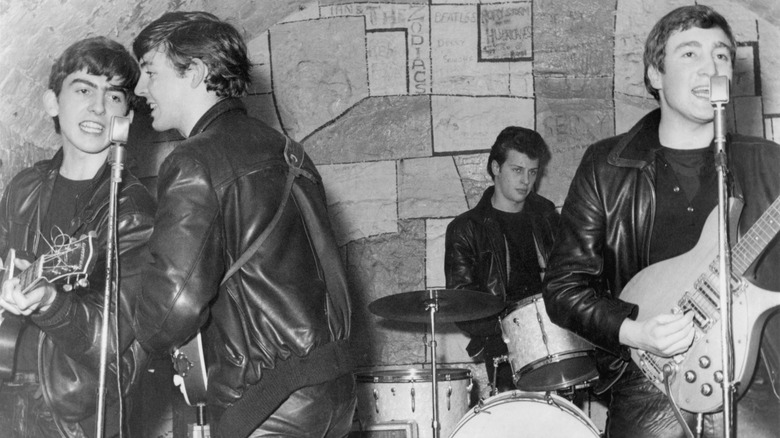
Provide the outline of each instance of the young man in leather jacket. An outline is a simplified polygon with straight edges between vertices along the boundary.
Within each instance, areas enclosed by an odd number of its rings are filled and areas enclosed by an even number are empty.
[[[70,289],[63,281],[42,282],[23,295],[19,277],[4,281],[0,303],[5,310],[3,327],[14,318],[23,318],[20,338],[9,358],[15,358],[14,371],[0,388],[0,434],[10,437],[39,438],[70,436],[93,436],[98,389],[102,321],[107,312],[103,309],[106,269],[106,247],[111,167],[107,164],[112,116],[132,118],[134,99],[133,89],[139,76],[138,64],[123,46],[103,36],[79,41],[65,50],[52,67],[47,91],[43,95],[44,108],[52,118],[62,146],[52,159],[39,162],[17,174],[7,186],[0,205],[0,252],[6,254],[13,249],[20,263],[13,267],[17,273],[52,250],[89,233],[95,234],[92,252],[94,267],[86,275],[87,282]],[[118,345],[114,328],[117,323],[113,308],[109,310],[108,358],[114,358],[118,347],[121,354],[122,391],[125,396],[143,371],[148,356],[134,338],[131,318],[140,272],[142,249],[152,231],[154,202],[143,185],[129,171],[124,173],[118,196],[117,229],[120,280]],[[108,393],[103,436],[113,436],[120,430],[115,371],[117,366],[111,365],[106,377]],[[54,275],[60,266],[50,260],[43,272]],[[3,336],[13,334],[1,329]],[[69,287],[77,283],[71,278]]]
[[[717,348],[702,357],[691,357],[693,363],[687,371],[682,366],[689,348],[708,333],[700,314],[670,293],[696,292],[695,284],[683,284],[671,291],[657,285],[679,275],[653,274],[639,291],[643,305],[623,300],[635,290],[625,285],[645,267],[666,261],[667,270],[700,262],[686,255],[698,245],[716,244],[718,233],[701,237],[705,222],[718,203],[714,134],[714,113],[709,94],[712,76],[732,77],[736,43],[726,19],[706,5],[676,8],[661,19],[650,32],[645,47],[645,85],[661,107],[645,116],[628,132],[589,146],[575,175],[562,210],[561,226],[545,281],[545,301],[550,320],[586,338],[597,347],[600,381],[596,392],[610,391],[606,437],[683,437],[696,428],[695,406],[681,412],[679,421],[668,398],[644,373],[630,353],[643,351],[670,361],[668,371],[680,368],[672,383],[689,384],[692,393],[714,398],[722,394],[720,387],[702,385],[704,378],[721,368],[721,351]],[[730,134],[726,138],[731,195],[745,202],[738,225],[742,236],[780,193],[780,146],[761,138]],[[761,360],[754,380],[737,406],[736,425],[739,436],[774,437],[780,429],[777,399],[772,395]],[[780,246],[775,241],[743,276],[749,282],[769,291],[780,291]],[[723,436],[723,412],[703,414],[702,436]],[[667,311],[639,316],[644,309],[660,303]]]
[[[486,189],[476,207],[458,216],[448,225],[445,238],[445,275],[447,288],[475,290],[498,296],[509,304],[540,293],[544,269],[551,250],[555,231],[559,220],[557,210],[552,202],[536,193],[537,181],[550,157],[547,145],[538,133],[526,128],[510,126],[501,131],[491,149],[486,169],[494,182],[493,186]],[[493,382],[495,373],[493,358],[507,354],[507,346],[503,341],[499,318],[497,315],[477,320],[461,322],[456,324],[472,338],[467,348],[469,355],[485,361],[489,383]],[[504,391],[514,388],[512,372],[509,362],[501,362],[497,368],[498,374],[495,379],[497,390]]]
[[[169,12],[142,29],[132,47],[143,72],[135,92],[149,103],[155,131],[174,129],[185,138],[160,166],[158,189],[158,212],[149,245],[153,262],[148,265],[142,296],[137,305],[135,329],[143,346],[151,351],[172,351],[201,331],[208,370],[207,405],[213,421],[212,432],[224,437],[273,436],[342,437],[350,431],[356,401],[355,384],[349,359],[350,305],[345,271],[328,218],[323,184],[313,163],[303,152],[294,158],[285,153],[300,146],[258,120],[249,117],[240,98],[246,92],[250,79],[246,45],[235,27],[206,12]],[[245,253],[250,258],[223,282],[223,278]],[[256,251],[250,247],[270,228]]]

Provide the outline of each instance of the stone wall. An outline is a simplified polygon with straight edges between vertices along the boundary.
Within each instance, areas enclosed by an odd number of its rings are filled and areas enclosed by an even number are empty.
[[[128,45],[143,26],[167,10],[206,10],[228,19],[243,31],[249,46],[256,80],[246,102],[254,115],[303,143],[318,165],[326,183],[331,214],[349,271],[354,303],[354,341],[360,366],[420,366],[430,360],[428,326],[383,320],[366,309],[373,300],[396,293],[443,286],[443,233],[453,216],[473,207],[490,181],[485,169],[487,151],[501,128],[514,124],[539,130],[553,150],[553,157],[539,191],[561,206],[580,156],[589,143],[625,130],[656,104],[645,92],[642,80],[642,46],[651,25],[673,7],[695,3],[691,0],[390,0],[366,2],[338,0],[303,1],[179,0],[173,2],[101,0],[0,0],[0,189],[20,169],[52,154],[59,145],[39,102],[52,60],[75,39],[104,34]],[[731,130],[780,140],[780,19],[776,0],[714,0],[698,2],[712,5],[729,18],[740,44],[730,114]],[[131,151],[139,162],[138,172],[153,188],[157,165],[177,142],[176,134],[151,132],[147,113],[140,109],[132,131]],[[482,379],[482,367],[472,364],[464,351],[466,340],[451,323],[437,326],[439,361],[470,368]]]

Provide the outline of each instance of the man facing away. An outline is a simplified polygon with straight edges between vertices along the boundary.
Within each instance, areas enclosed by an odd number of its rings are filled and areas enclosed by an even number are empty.
[[[143,74],[135,91],[148,100],[155,131],[174,129],[185,138],[160,166],[158,188],[158,212],[149,245],[153,262],[148,267],[142,295],[137,307],[135,329],[143,346],[151,351],[171,351],[201,331],[204,339],[208,375],[207,404],[217,426],[210,430],[224,437],[268,436],[311,437],[342,437],[349,432],[356,401],[355,384],[347,354],[351,312],[345,273],[327,214],[323,183],[308,155],[286,156],[286,137],[257,120],[249,118],[240,99],[250,82],[246,44],[233,26],[206,12],[175,12],[164,15],[143,29],[132,45]],[[221,285],[223,277],[245,252],[249,259]],[[285,185],[293,164],[297,169],[291,192]],[[257,251],[249,248],[267,229],[271,229]]]
[[[446,286],[450,289],[466,289],[484,292],[500,297],[507,303],[514,303],[541,292],[543,274],[552,246],[554,234],[560,218],[553,203],[535,192],[537,179],[550,157],[547,145],[538,133],[526,128],[509,126],[498,135],[489,155],[487,169],[495,185],[486,189],[476,207],[458,216],[448,225],[445,238],[445,268]],[[496,390],[505,391],[515,388],[510,364],[502,361],[495,372],[493,359],[507,354],[507,346],[504,342],[498,317],[492,316],[474,321],[458,322],[458,326],[469,334],[471,339],[467,349],[469,355],[484,360],[489,382],[496,382]]]
[[[637,319],[638,306],[620,299],[626,285],[642,268],[686,253],[697,244],[705,221],[718,204],[717,176],[714,155],[713,109],[710,102],[710,79],[716,75],[732,78],[736,45],[728,22],[719,14],[705,5],[675,8],[652,28],[645,46],[645,82],[649,92],[657,99],[661,107],[642,118],[628,133],[598,142],[587,150],[576,173],[562,210],[561,230],[556,241],[545,283],[545,303],[552,321],[588,339],[597,346],[601,391],[610,386],[607,437],[686,437],[683,424],[676,419],[670,401],[630,359],[630,348],[639,349],[667,359],[686,352],[695,338],[694,312],[670,313],[676,302],[668,302],[670,312]],[[763,139],[731,134],[727,138],[728,162],[732,177],[731,194],[745,202],[738,228],[742,235],[780,194],[780,146]],[[737,405],[737,435],[745,437],[774,437],[780,429],[778,400],[772,396],[762,362],[751,387]],[[780,291],[780,245],[771,244],[744,278],[765,289]],[[723,412],[703,415],[703,436],[723,436]],[[695,430],[696,415],[685,411],[681,414],[688,429]],[[663,300],[669,291],[653,290],[647,300]],[[720,351],[712,351],[712,359],[719,362]]]
[[[106,273],[106,253],[111,167],[107,164],[110,142],[109,134],[112,117],[133,117],[133,89],[139,76],[138,64],[122,45],[102,36],[79,41],[67,48],[52,66],[48,87],[43,96],[44,109],[52,117],[62,145],[52,159],[39,162],[15,175],[4,192],[0,209],[0,250],[4,255],[13,249],[21,260],[14,271],[19,272],[32,261],[84,235],[96,233],[92,255],[96,260],[86,286],[70,289],[60,281],[50,284],[44,281],[23,295],[20,279],[15,277],[3,283],[0,304],[5,310],[4,323],[20,314],[24,319],[15,354],[14,374],[0,389],[2,436],[32,438],[92,435],[97,402],[102,320],[106,314],[103,304]],[[118,310],[120,316],[118,345],[114,328],[117,324],[114,308],[109,310],[108,358],[114,358],[118,347],[121,354],[123,394],[127,394],[144,368],[148,356],[135,340],[131,327],[133,309],[141,271],[143,247],[151,233],[154,214],[154,201],[141,183],[130,172],[125,172],[118,194],[117,229],[120,282]],[[120,431],[115,372],[117,365],[111,365],[107,375],[110,406],[106,407],[104,436],[113,436]],[[63,267],[50,262],[45,265],[55,270]]]

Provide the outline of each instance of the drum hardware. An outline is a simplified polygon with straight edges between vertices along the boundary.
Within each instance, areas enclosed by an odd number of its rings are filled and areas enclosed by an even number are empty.
[[[498,366],[499,364],[508,362],[508,355],[502,355],[493,358],[493,372],[492,387],[490,393],[491,396],[499,394],[499,391],[497,385]]]
[[[423,323],[431,322],[431,365],[432,373],[431,384],[433,417],[431,426],[434,438],[439,438],[441,427],[439,420],[438,391],[436,353],[435,326],[437,318],[440,322],[454,322],[478,319],[497,314],[503,310],[505,306],[502,298],[485,293],[463,289],[432,289],[418,291],[406,292],[388,296],[378,299],[369,304],[369,310],[379,316],[394,320]]]

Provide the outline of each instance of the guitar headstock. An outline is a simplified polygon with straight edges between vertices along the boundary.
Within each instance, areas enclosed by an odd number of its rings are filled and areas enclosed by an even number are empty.
[[[55,246],[50,252],[43,256],[35,263],[36,267],[36,273],[35,277],[39,279],[44,279],[50,283],[58,280],[76,278],[86,276],[91,270],[95,262],[94,246],[96,235],[93,231],[67,243]]]

